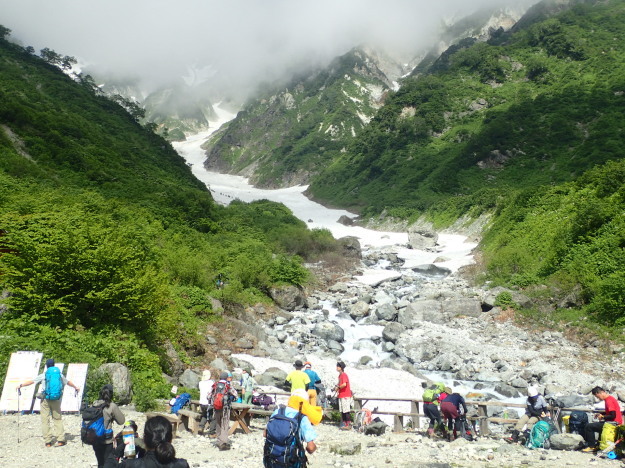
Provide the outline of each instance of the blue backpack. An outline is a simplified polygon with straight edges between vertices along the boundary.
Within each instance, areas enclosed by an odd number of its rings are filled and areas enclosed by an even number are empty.
[[[548,422],[544,421],[537,421],[532,428],[530,435],[526,443],[526,447],[530,449],[541,448],[550,449],[550,443],[549,439],[555,428]]]
[[[113,430],[111,429],[106,430],[105,425],[103,411],[105,404],[95,406],[91,406],[84,409],[82,413],[81,438],[82,442],[89,445],[98,445],[113,437]]]
[[[173,414],[177,414],[179,410],[183,408],[186,404],[187,405],[191,398],[191,395],[188,393],[182,393],[182,394],[178,396],[174,402],[174,403],[171,408],[171,413]]]
[[[47,369],[45,375],[46,388],[45,389],[45,399],[50,400],[57,400],[61,399],[63,392],[63,384],[60,369],[54,366]]]
[[[299,432],[301,421],[304,415],[300,412],[293,418],[286,416],[285,411],[286,409],[284,405],[280,405],[277,413],[270,418],[266,428],[266,439],[264,449],[264,466],[270,468],[278,467],[299,468],[305,467],[307,460],[303,442],[300,437]]]

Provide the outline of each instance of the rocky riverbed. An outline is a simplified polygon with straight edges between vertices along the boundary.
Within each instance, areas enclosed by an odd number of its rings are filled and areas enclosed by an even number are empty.
[[[616,466],[619,462],[579,452],[551,450],[530,450],[518,445],[510,445],[499,439],[483,438],[473,442],[459,439],[451,443],[425,438],[416,432],[388,433],[381,436],[367,436],[354,431],[341,431],[334,425],[322,424],[316,427],[319,437],[319,449],[310,459],[310,467],[321,466],[347,468],[366,467],[513,467],[536,466],[563,467]],[[11,414],[0,416],[0,443],[3,448],[0,454],[0,466],[7,468],[79,468],[96,466],[95,457],[91,447],[81,445],[78,428],[80,423],[79,415],[65,415],[63,419],[68,436],[68,444],[63,447],[45,448],[41,436],[39,415],[20,415],[19,420],[19,444],[18,439],[18,415]],[[187,459],[191,467],[262,468],[263,434],[264,420],[254,419],[252,434],[236,434],[232,436],[232,450],[223,452],[214,447],[211,439],[182,431],[173,443],[179,456]],[[127,418],[137,421],[141,431],[145,422],[145,416],[127,407],[121,407]]]

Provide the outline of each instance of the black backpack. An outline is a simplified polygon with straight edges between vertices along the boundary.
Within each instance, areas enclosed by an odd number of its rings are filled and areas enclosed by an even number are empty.
[[[584,431],[585,427],[588,423],[588,416],[586,412],[577,410],[571,412],[569,419],[569,431],[572,433],[576,433],[584,436]]]
[[[81,440],[84,444],[91,445],[100,444],[113,437],[113,433],[112,429],[106,430],[104,420],[103,409],[107,406],[104,402],[103,404],[90,406],[86,408],[82,411]]]
[[[284,405],[280,405],[277,413],[270,418],[266,428],[266,439],[264,449],[264,456],[263,461],[265,468],[302,468],[306,467],[307,461],[306,453],[301,439],[299,433],[301,422],[304,415],[300,412],[293,418],[289,417],[285,414],[286,409]]]

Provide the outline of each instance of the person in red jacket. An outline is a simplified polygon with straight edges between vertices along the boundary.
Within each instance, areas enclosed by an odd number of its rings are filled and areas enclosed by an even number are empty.
[[[338,393],[339,408],[342,420],[340,429],[351,429],[351,410],[353,403],[353,399],[349,379],[344,370],[346,366],[344,362],[339,361],[336,368],[339,373],[338,385],[334,388]]]
[[[585,452],[594,452],[598,449],[595,436],[595,432],[601,433],[606,422],[612,422],[622,426],[623,422],[623,418],[620,406],[616,398],[610,395],[602,388],[597,386],[590,391],[594,396],[605,403],[605,408],[604,412],[595,416],[598,422],[589,423],[585,426],[584,433],[585,445],[587,446],[582,450]]]

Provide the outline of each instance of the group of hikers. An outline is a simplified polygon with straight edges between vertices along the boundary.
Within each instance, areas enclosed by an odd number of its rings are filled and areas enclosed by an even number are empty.
[[[113,385],[107,384],[100,389],[99,399],[83,411],[82,442],[92,445],[99,468],[110,468],[115,466],[185,468],[189,466],[186,460],[177,457],[172,442],[173,435],[171,422],[162,415],[153,416],[146,421],[143,437],[139,436],[137,424],[133,421],[127,421],[122,411],[113,401]],[[317,434],[313,427],[321,422],[324,408],[318,406],[320,378],[310,363],[296,360],[292,371],[286,376],[285,383],[291,391],[287,403],[274,409],[263,433],[265,440],[263,456],[264,467],[305,467],[307,454],[315,453]],[[215,445],[221,450],[230,450],[229,429],[231,404],[240,397],[240,403],[251,404],[255,383],[250,369],[243,369],[239,386],[232,384],[233,373],[222,370],[217,381],[213,381],[209,370],[205,370],[199,383],[201,416],[200,432],[216,439]],[[424,382],[422,395],[424,414],[429,420],[428,435],[433,437],[437,433],[451,441],[459,437],[473,438],[471,426],[467,422],[467,406],[464,397],[442,383],[430,385]],[[56,367],[53,359],[47,359],[45,371],[34,379],[21,383],[17,389],[39,382],[40,386],[42,432],[46,447],[67,445],[60,409],[60,397],[66,384],[78,390],[77,386],[63,377]],[[598,451],[596,435],[623,424],[623,416],[618,401],[601,387],[594,387],[592,395],[604,403],[604,410],[595,414],[597,421],[573,428],[584,437],[584,443],[579,448],[586,452]],[[549,420],[549,407],[537,387],[532,385],[528,387],[525,412],[516,423],[507,441],[512,443],[525,442],[535,428]],[[344,362],[336,362],[338,380],[334,388],[341,416],[340,429],[352,429],[351,415],[353,404],[353,397]],[[118,435],[113,434],[113,423],[124,426]]]

